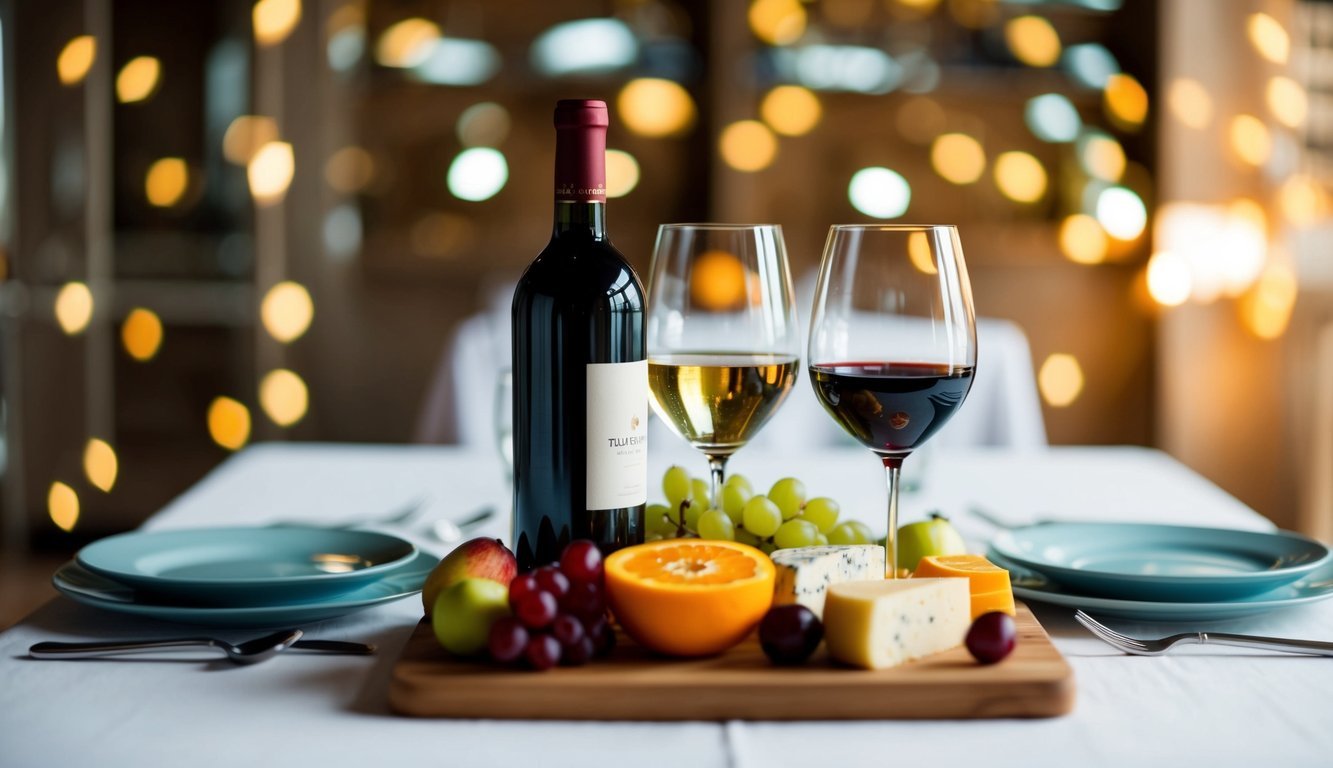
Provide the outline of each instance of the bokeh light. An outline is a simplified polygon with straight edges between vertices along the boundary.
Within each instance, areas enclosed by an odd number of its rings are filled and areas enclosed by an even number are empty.
[[[313,301],[307,289],[299,283],[292,281],[283,281],[272,286],[265,295],[261,303],[261,318],[263,326],[274,339],[283,343],[290,343],[304,334],[308,329],[313,319],[314,311]]]
[[[1150,257],[1147,267],[1147,281],[1149,293],[1155,302],[1163,306],[1170,307],[1178,306],[1187,301],[1193,290],[1192,272],[1186,259],[1170,251],[1159,251]]]
[[[1229,135],[1231,148],[1239,159],[1252,166],[1262,166],[1268,159],[1272,150],[1272,139],[1268,128],[1256,117],[1246,114],[1234,116],[1229,127]]]
[[[251,194],[258,205],[272,205],[282,201],[295,173],[294,149],[290,143],[278,141],[272,141],[263,145],[255,154],[247,166],[247,177]]]
[[[415,80],[439,85],[470,86],[480,85],[493,77],[502,67],[502,58],[498,49],[487,41],[442,36],[429,47],[427,57],[410,68],[410,77]]]
[[[504,155],[497,150],[487,147],[474,147],[461,151],[451,163],[446,178],[448,189],[456,197],[463,200],[478,202],[489,199],[500,192],[508,180],[508,166]]]
[[[223,448],[234,451],[244,447],[249,439],[251,428],[251,418],[249,410],[245,405],[229,397],[218,397],[212,401],[208,410],[207,419],[209,433],[214,442]]]
[[[1289,35],[1281,24],[1272,17],[1263,13],[1254,13],[1247,19],[1247,34],[1256,51],[1264,58],[1275,64],[1286,64],[1290,51],[1290,42]]]
[[[1015,18],[1006,23],[1004,31],[1005,41],[1014,57],[1024,64],[1034,67],[1050,67],[1059,61],[1062,47],[1059,35],[1049,21],[1041,17],[1028,15]]]
[[[126,317],[121,329],[121,339],[124,350],[134,359],[143,363],[150,360],[159,352],[164,336],[163,325],[159,317],[149,309],[136,306]]]
[[[228,161],[237,165],[247,165],[262,147],[279,138],[279,129],[275,120],[266,116],[242,115],[235,118],[228,126],[224,134],[222,143],[223,155]]]
[[[289,36],[299,22],[302,14],[301,0],[259,0],[252,9],[252,19],[255,41],[259,46],[270,46],[279,44]]]
[[[717,250],[710,250],[699,255],[692,268],[690,278],[691,302],[698,307],[712,311],[726,311],[735,309],[745,304],[748,272],[741,260],[731,253]]]
[[[57,58],[57,73],[60,81],[63,85],[70,86],[76,85],[82,82],[90,70],[95,60],[96,54],[96,42],[94,37],[90,35],[81,35],[72,39],[66,44]]]
[[[365,9],[356,3],[348,3],[339,7],[328,16],[326,22],[326,58],[331,69],[337,72],[347,72],[353,69],[361,59],[365,52],[366,37],[365,20]]]
[[[1177,78],[1171,81],[1167,91],[1167,103],[1169,111],[1182,124],[1193,129],[1202,130],[1211,123],[1213,111],[1213,100],[1206,88],[1197,80],[1190,78]]]
[[[1328,194],[1317,180],[1306,174],[1296,174],[1284,181],[1278,191],[1278,208],[1285,219],[1293,225],[1299,227],[1310,227],[1319,224],[1330,212],[1331,205]]]
[[[1134,240],[1144,232],[1147,222],[1147,210],[1143,200],[1133,191],[1123,186],[1113,186],[1101,191],[1097,198],[1096,207],[1096,217],[1102,228],[1111,236],[1124,241]]]
[[[642,136],[655,138],[679,135],[692,127],[696,118],[696,109],[693,99],[685,88],[673,81],[655,78],[639,78],[626,83],[617,97],[617,109],[621,120],[627,129]]]
[[[798,0],[752,0],[747,17],[751,30],[760,40],[771,45],[786,45],[796,41],[804,33],[807,23],[807,15],[804,8]]]
[[[94,299],[91,291],[85,283],[75,281],[64,284],[57,294],[54,303],[54,311],[56,319],[63,332],[69,335],[79,334],[87,328],[94,311]]]
[[[882,167],[868,167],[857,171],[850,180],[848,191],[849,199],[854,208],[865,215],[883,219],[897,218],[905,213],[910,205],[911,189],[906,179],[895,171]]]
[[[773,161],[777,153],[778,146],[777,139],[769,128],[761,122],[753,120],[742,120],[731,124],[723,129],[719,138],[719,150],[723,159],[730,167],[743,172],[756,172],[768,167]]]
[[[818,123],[823,112],[818,97],[810,90],[801,86],[784,85],[773,88],[763,99],[760,106],[760,114],[765,123],[776,133],[787,136],[799,136],[810,132]]]
[[[1040,161],[1030,154],[1018,150],[1001,153],[996,159],[994,169],[994,177],[998,188],[1005,197],[1018,202],[1031,203],[1041,199],[1046,192],[1048,181],[1047,174]]]
[[[586,18],[555,24],[537,36],[530,48],[530,58],[535,69],[550,77],[597,74],[611,72],[633,64],[639,53],[639,45],[633,30],[624,21],[614,18]]]
[[[366,188],[374,178],[375,170],[375,162],[370,153],[360,146],[351,145],[340,148],[330,155],[324,166],[324,179],[332,189],[345,194],[354,194]]]
[[[68,532],[73,530],[78,521],[80,513],[80,503],[77,493],[69,486],[62,482],[57,481],[52,483],[48,493],[47,504],[49,517],[56,526],[62,530]]]
[[[1080,165],[1093,178],[1114,183],[1120,181],[1126,171],[1127,161],[1123,148],[1120,143],[1110,136],[1099,131],[1088,131],[1081,135],[1077,143],[1077,152]]]
[[[1078,136],[1082,121],[1077,110],[1066,96],[1056,93],[1046,93],[1028,100],[1025,107],[1025,122],[1034,135],[1043,141],[1060,143],[1073,141]]]
[[[934,253],[928,235],[922,231],[914,231],[909,234],[907,241],[907,248],[909,260],[916,269],[924,274],[933,275],[939,273],[935,263]]]
[[[188,189],[189,179],[189,171],[184,159],[176,157],[160,158],[150,166],[145,179],[145,195],[151,206],[168,208],[176,205],[183,197]]]
[[[397,68],[408,68],[416,66],[426,61],[440,38],[441,32],[437,24],[426,19],[413,17],[397,22],[384,30],[376,44],[376,61],[383,66]]]
[[[930,157],[932,166],[941,177],[952,183],[962,185],[974,183],[983,175],[986,165],[985,153],[979,141],[972,137],[962,133],[949,133],[938,136],[932,145]]]
[[[1107,80],[1113,75],[1121,71],[1119,63],[1107,48],[1099,43],[1084,43],[1069,46],[1064,50],[1063,65],[1073,79],[1080,84],[1086,87],[1099,90],[1105,87]]]
[[[461,113],[456,124],[456,134],[464,147],[498,147],[507,137],[511,127],[511,119],[509,113],[502,105],[492,102],[482,102],[470,106]]]
[[[116,80],[116,92],[118,100],[123,103],[134,103],[146,100],[155,92],[159,85],[161,77],[161,65],[157,58],[149,56],[139,56],[126,63],[119,73]]]
[[[1268,107],[1279,123],[1291,128],[1300,128],[1305,122],[1308,111],[1308,99],[1305,90],[1291,78],[1277,75],[1269,80],[1266,90],[1266,99]]]
[[[608,149],[605,156],[606,194],[608,198],[618,198],[629,194],[638,184],[640,177],[640,167],[634,156],[627,152],[616,149]]]
[[[295,372],[285,369],[276,369],[264,375],[259,386],[259,398],[261,407],[270,420],[279,426],[286,427],[294,425],[304,417],[308,408],[308,388],[303,379]]]
[[[1259,338],[1269,340],[1280,338],[1288,326],[1298,295],[1297,277],[1289,266],[1280,261],[1275,261],[1266,268],[1251,290],[1244,296],[1239,304],[1239,310],[1246,326]]]
[[[1145,122],[1149,108],[1149,101],[1147,92],[1137,80],[1129,74],[1114,74],[1107,79],[1103,101],[1105,113],[1114,125],[1122,130],[1131,131],[1137,130]]]
[[[907,140],[917,144],[931,144],[937,136],[944,132],[947,121],[947,115],[938,101],[927,96],[916,96],[908,99],[900,106],[895,116],[895,125],[899,133]]]
[[[83,465],[85,474],[91,484],[100,490],[109,493],[114,487],[118,473],[118,459],[114,450],[106,441],[96,438],[91,438],[86,444],[83,456]]]
[[[1084,376],[1080,363],[1074,355],[1063,353],[1050,354],[1041,365],[1038,375],[1038,386],[1043,399],[1050,407],[1061,408],[1071,405],[1080,395],[1084,386]]]
[[[1107,235],[1097,220],[1091,216],[1080,213],[1066,217],[1061,224],[1059,234],[1059,243],[1062,253],[1071,261],[1082,264],[1096,264],[1105,261],[1109,245]]]

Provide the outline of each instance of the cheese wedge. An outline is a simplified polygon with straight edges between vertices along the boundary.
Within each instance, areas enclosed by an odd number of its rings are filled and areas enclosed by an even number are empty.
[[[775,550],[770,556],[777,571],[773,605],[797,603],[805,606],[822,618],[827,588],[834,584],[874,579],[883,580],[885,573],[885,549],[877,545],[825,545]]]
[[[962,645],[970,624],[970,594],[967,580],[960,578],[923,578],[854,582],[832,585],[827,592],[823,617],[826,645],[831,656],[840,662],[868,669],[884,669]]]
[[[1008,571],[993,564],[981,555],[957,555],[953,556],[930,556],[922,558],[914,574],[918,577],[963,577],[969,580],[971,595],[971,615],[974,619],[987,612],[1001,611],[1015,616],[1015,605]]]

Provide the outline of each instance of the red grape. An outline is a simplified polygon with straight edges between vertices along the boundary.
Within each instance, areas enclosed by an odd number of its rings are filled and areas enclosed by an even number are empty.
[[[519,601],[526,595],[536,591],[540,588],[533,574],[528,573],[516,576],[509,584],[509,602],[511,610],[516,610]]]
[[[585,630],[583,624],[576,617],[566,614],[561,614],[556,617],[551,626],[551,632],[565,649],[580,642],[585,636]]]
[[[996,611],[983,614],[974,621],[965,638],[966,647],[976,660],[983,664],[991,664],[1001,661],[1013,651],[1016,644],[1016,628],[1012,617],[1005,613]]]
[[[558,606],[557,600],[548,592],[538,590],[524,595],[519,598],[513,610],[515,614],[524,625],[530,629],[541,629],[547,627],[556,617]]]
[[[601,552],[593,542],[588,540],[575,540],[566,547],[560,559],[560,566],[563,572],[572,580],[577,583],[588,583],[599,584],[603,576],[603,565]]]
[[[592,639],[595,649],[595,655],[600,656],[609,655],[616,643],[616,635],[614,630],[606,619],[603,617],[586,626],[586,635]]]
[[[533,668],[540,670],[547,670],[559,663],[562,653],[560,644],[554,637],[548,634],[538,634],[531,637],[525,649],[525,655],[528,662]]]
[[[512,617],[504,617],[495,621],[491,626],[488,637],[488,650],[493,659],[502,663],[511,663],[523,655],[529,642],[529,634],[526,628],[516,619]]]
[[[561,601],[562,609],[576,616],[587,624],[595,621],[604,615],[606,607],[605,600],[601,590],[596,584],[587,582],[574,582],[571,587],[569,592]]]
[[[570,580],[556,565],[539,567],[533,574],[540,588],[550,593],[558,599],[563,598],[570,590]]]
[[[823,639],[822,621],[808,608],[794,603],[771,608],[760,623],[759,636],[762,650],[774,664],[793,665],[802,663],[808,659]]]
[[[575,644],[562,647],[561,664],[567,666],[580,666],[588,662],[594,656],[595,647],[591,638],[585,635]]]

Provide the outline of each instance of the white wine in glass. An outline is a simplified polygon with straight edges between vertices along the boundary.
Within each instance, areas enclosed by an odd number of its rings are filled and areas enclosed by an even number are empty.
[[[650,275],[648,333],[649,382],[653,408],[669,427],[707,457],[710,469],[712,503],[718,507],[727,459],[752,439],[774,414],[794,385],[799,358],[799,339],[788,265],[780,227],[769,225],[673,224],[660,227]]]

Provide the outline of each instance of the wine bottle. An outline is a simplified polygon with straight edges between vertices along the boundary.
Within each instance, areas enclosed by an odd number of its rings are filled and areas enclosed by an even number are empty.
[[[643,284],[607,236],[605,193],[605,140],[609,115],[604,101],[563,99],[556,106],[555,214],[552,238],[519,280],[513,300],[514,538],[519,567],[524,570],[555,561],[571,539],[592,539],[605,553],[642,541],[647,489],[647,374]]]

